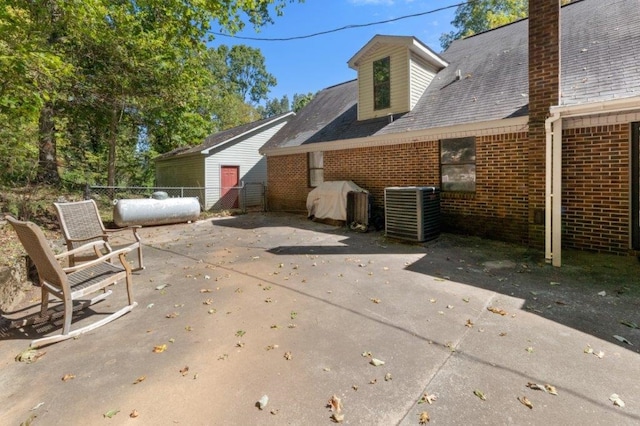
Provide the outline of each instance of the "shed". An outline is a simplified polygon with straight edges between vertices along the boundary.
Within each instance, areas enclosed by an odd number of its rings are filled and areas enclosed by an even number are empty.
[[[259,153],[259,149],[296,114],[289,112],[222,131],[208,136],[203,143],[196,146],[177,148],[156,158],[156,186],[161,187],[179,187],[200,188],[195,192],[201,201],[201,206],[204,210],[233,208],[237,206],[238,191],[233,189],[245,184],[258,184],[265,185],[267,180],[267,170],[266,159]],[[262,191],[246,191],[246,205],[261,205]]]

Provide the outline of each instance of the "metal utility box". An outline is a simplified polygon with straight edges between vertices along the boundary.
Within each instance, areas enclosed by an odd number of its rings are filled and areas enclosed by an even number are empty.
[[[385,230],[388,237],[403,239],[413,241],[422,242],[434,239],[439,235],[441,223],[440,214],[440,189],[435,187],[387,187],[385,191]]]

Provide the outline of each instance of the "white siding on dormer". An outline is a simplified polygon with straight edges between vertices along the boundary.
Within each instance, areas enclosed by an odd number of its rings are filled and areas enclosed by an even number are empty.
[[[410,110],[412,110],[421,97],[428,86],[435,76],[437,72],[434,67],[422,58],[418,57],[415,53],[411,53],[410,58]]]
[[[359,93],[358,112],[358,120],[364,120],[378,117],[382,117],[393,114],[410,111],[409,79],[409,52],[407,47],[389,44],[383,44],[366,57],[361,59],[361,63],[358,68],[358,89]],[[374,110],[373,97],[373,61],[387,57],[390,57],[390,63],[391,71],[390,75],[391,93],[391,107],[383,110]]]

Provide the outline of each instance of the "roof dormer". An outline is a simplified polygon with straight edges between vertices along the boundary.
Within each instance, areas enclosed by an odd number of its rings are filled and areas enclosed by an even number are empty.
[[[363,120],[411,111],[422,95],[433,78],[439,71],[447,66],[447,62],[417,39],[411,36],[394,36],[376,35],[348,61],[348,66],[358,72],[358,120]]]

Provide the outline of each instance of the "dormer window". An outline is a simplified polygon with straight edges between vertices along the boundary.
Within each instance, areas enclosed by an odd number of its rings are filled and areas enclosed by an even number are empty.
[[[373,62],[373,82],[374,104],[374,109],[377,110],[386,109],[390,107],[391,93],[390,70],[390,56],[386,57]]]

